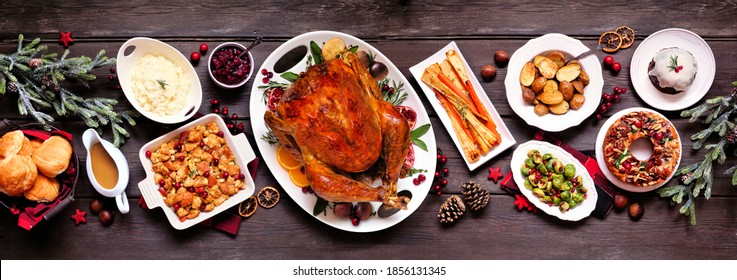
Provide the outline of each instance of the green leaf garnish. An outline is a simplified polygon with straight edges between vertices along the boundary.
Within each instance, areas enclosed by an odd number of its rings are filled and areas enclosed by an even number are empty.
[[[156,80],[161,87],[162,89],[166,90],[166,86],[168,85],[165,80],[157,79],[159,80]]]
[[[298,74],[291,72],[288,71],[281,74],[280,77],[284,78],[284,79],[289,81],[293,83],[295,81],[299,78]]]
[[[410,141],[421,149],[427,152],[428,150],[427,146],[425,142],[419,139],[421,137],[426,134],[429,130],[431,125],[428,123],[417,128],[410,133]]]
[[[313,216],[316,216],[322,213],[324,213],[328,205],[328,201],[319,197],[317,197],[317,200],[313,209]]]
[[[313,59],[315,64],[320,64],[323,62],[322,51],[320,47],[316,42],[312,41],[310,43],[310,48]]]

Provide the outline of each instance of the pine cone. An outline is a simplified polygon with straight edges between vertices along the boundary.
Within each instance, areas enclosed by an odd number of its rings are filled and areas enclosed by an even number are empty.
[[[35,58],[34,59],[30,59],[28,62],[28,66],[32,69],[34,69],[41,65],[42,63],[41,59]]]
[[[733,130],[725,135],[725,141],[730,144],[734,144],[737,143],[737,125]]]
[[[17,93],[18,91],[18,87],[16,83],[14,82],[12,82],[7,84],[7,91],[13,93]]]
[[[457,195],[453,195],[446,200],[441,206],[439,211],[438,216],[440,223],[452,223],[458,220],[465,212],[465,206],[463,202]]]
[[[470,181],[461,185],[463,196],[463,200],[468,204],[469,208],[475,211],[479,211],[487,206],[490,198],[490,194],[488,190],[481,185],[476,183],[475,181]]]

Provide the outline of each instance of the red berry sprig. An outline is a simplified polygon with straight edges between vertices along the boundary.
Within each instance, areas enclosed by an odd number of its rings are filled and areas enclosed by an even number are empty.
[[[618,75],[622,67],[622,65],[618,62],[616,62],[612,56],[605,56],[602,62],[604,66],[610,70],[613,75]]]
[[[212,108],[213,106],[213,113],[220,115],[223,120],[226,124],[226,126],[231,133],[235,134],[243,132],[245,128],[245,124],[238,121],[238,115],[234,113],[231,115],[229,115],[229,107],[224,107],[220,108],[220,101],[217,99],[213,99],[209,101]]]
[[[439,147],[437,150],[437,162],[436,169],[432,186],[429,192],[435,194],[439,196],[442,195],[442,189],[447,186],[448,182],[445,178],[449,173],[449,169],[445,167],[447,160],[447,156],[445,156]]]
[[[607,112],[611,108],[613,104],[619,102],[621,94],[625,94],[627,91],[627,89],[623,87],[622,88],[618,87],[614,87],[612,93],[605,93],[603,94],[595,115],[595,119],[599,120],[602,118],[603,114]]]

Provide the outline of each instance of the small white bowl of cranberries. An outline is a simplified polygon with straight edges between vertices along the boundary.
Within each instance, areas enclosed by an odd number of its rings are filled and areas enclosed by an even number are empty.
[[[245,56],[240,56],[246,49],[243,45],[233,42],[226,42],[216,47],[210,54],[208,61],[208,73],[213,82],[222,88],[231,89],[239,87],[243,85],[249,80],[252,75],[253,69],[253,58],[250,52]]]

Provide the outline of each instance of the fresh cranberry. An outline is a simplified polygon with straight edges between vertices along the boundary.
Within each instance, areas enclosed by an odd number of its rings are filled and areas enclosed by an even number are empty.
[[[213,108],[213,113],[218,114],[220,113],[220,109],[216,108],[214,110]]]
[[[239,123],[237,126],[237,130],[240,132],[244,131],[245,127],[244,123]]]
[[[622,163],[622,167],[626,169],[624,170],[630,170],[632,167],[631,163],[627,161],[626,161]]]
[[[441,163],[443,163],[443,164],[447,162],[447,156],[443,155],[441,159]]]
[[[352,225],[354,226],[358,226],[360,222],[360,220],[356,217],[352,217],[351,220]]]
[[[597,120],[601,120],[602,116],[599,114],[598,114],[595,116]]]
[[[229,112],[229,111],[228,107],[223,107],[221,110],[222,114],[227,116]]]
[[[273,73],[272,72],[268,72],[266,75],[266,77],[270,79],[273,78]]]
[[[176,189],[178,189],[182,187],[181,182],[178,182],[174,185]]]
[[[210,102],[211,105],[216,106],[220,104],[219,100],[217,99],[212,99]]]
[[[262,83],[267,84],[269,83],[269,78],[265,77],[263,78],[262,79]]]
[[[233,123],[227,123],[226,126],[228,130],[233,130],[235,126]]]
[[[261,69],[261,74],[263,75],[267,75],[268,72],[267,69],[263,68],[265,69]]]
[[[241,173],[239,175],[238,173],[238,178],[236,179],[243,180],[245,179],[245,174]]]
[[[113,67],[109,69],[109,71],[111,74],[115,74],[116,72],[116,68]]]
[[[612,107],[612,103],[610,102],[608,102],[605,104],[607,107],[608,108]]]
[[[620,98],[620,96],[618,95],[614,95],[612,98],[614,102],[618,102]]]
[[[203,192],[201,195],[203,199],[205,199],[210,195],[206,192]]]
[[[657,141],[661,141],[663,138],[663,134],[660,132],[656,132],[654,135],[654,139]]]
[[[603,100],[608,101],[610,101],[612,96],[609,94],[603,94]]]
[[[447,168],[443,168],[443,173],[444,175],[448,175],[449,171],[449,169]]]
[[[145,154],[146,158],[150,158],[152,156],[152,152],[150,151],[146,151]]]
[[[233,120],[237,120],[238,119],[238,115],[234,113],[233,115],[232,113],[231,119]]]
[[[202,54],[205,54],[208,50],[209,49],[208,45],[203,43],[203,44],[200,45],[199,50]]]
[[[436,194],[437,196],[441,196],[442,195],[442,191],[437,191]]]
[[[613,92],[618,93],[619,93],[620,89],[620,88],[615,86],[613,89]]]
[[[205,178],[209,177],[210,176],[210,172],[209,171],[205,171],[203,175]]]
[[[614,58],[611,56],[605,56],[603,60],[603,64],[607,67],[611,67],[614,62]]]
[[[216,158],[217,159],[213,159],[213,165],[215,166],[219,166],[220,160]]]
[[[390,87],[388,91],[389,96],[390,95],[393,95],[395,90],[393,87]]]
[[[612,65],[611,69],[613,74],[616,75],[618,74],[621,69],[621,64],[618,62],[614,62]]]
[[[183,147],[181,143],[177,143],[175,146],[175,149],[178,151],[182,151]]]
[[[197,64],[200,60],[201,56],[200,53],[196,52],[192,52],[190,56],[190,59],[192,63]]]
[[[418,178],[414,178],[413,180],[413,184],[416,185],[420,185],[421,183],[421,182]]]
[[[636,120],[634,124],[637,128],[642,128],[642,124],[643,125],[641,121],[640,120]]]
[[[218,131],[216,135],[219,137],[222,137],[220,138],[224,137],[224,132],[222,131]]]
[[[164,180],[160,180],[158,183],[160,187],[164,187],[165,185],[165,181]]]
[[[600,107],[600,111],[601,113],[605,113],[608,109],[609,108],[605,105],[607,104],[603,105]]]
[[[434,187],[433,185],[433,190],[438,191],[442,190],[441,189],[441,186],[439,185],[435,185]]]
[[[173,205],[174,212],[175,211],[176,211],[181,207],[179,203],[177,203]]]
[[[205,145],[204,141],[200,141],[199,143],[199,147],[205,147],[206,143]]]
[[[200,211],[204,211],[206,207],[206,203],[205,205],[204,203],[200,205],[199,209]]]
[[[435,172],[434,176],[435,178],[439,178],[440,176],[440,172]]]
[[[389,90],[389,86],[386,84],[383,85],[381,90],[385,92]]]
[[[424,182],[426,180],[426,176],[424,174],[420,174],[418,175],[418,179],[420,182]]]
[[[620,88],[620,92],[618,93],[623,94],[624,94],[628,91],[627,90],[626,88]]]
[[[109,74],[108,79],[112,81],[113,79],[114,81],[115,77],[114,75],[110,75]]]
[[[195,192],[195,188],[193,187],[188,187],[187,190],[188,192],[193,193]]]
[[[223,172],[222,174],[222,178],[226,178],[229,177],[229,173],[227,172]]]
[[[441,181],[441,183],[444,187],[445,186],[448,184],[448,181],[444,179]]]
[[[183,156],[179,156],[179,161],[184,161],[185,159],[185,157]]]

